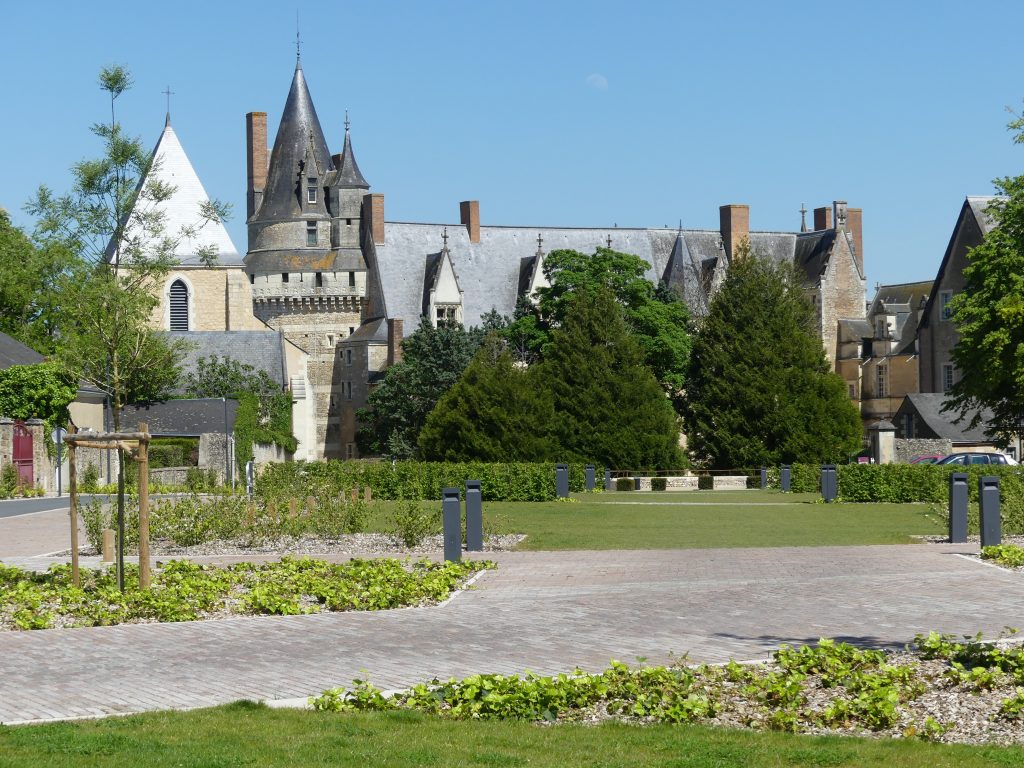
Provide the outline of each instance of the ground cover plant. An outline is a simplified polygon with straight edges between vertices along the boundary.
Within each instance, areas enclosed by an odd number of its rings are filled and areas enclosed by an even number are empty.
[[[985,560],[989,560],[999,565],[1012,568],[1024,568],[1024,547],[1012,544],[1003,544],[1005,545],[990,546],[982,548],[981,553],[981,558]]]
[[[331,713],[273,709],[250,701],[190,712],[165,711],[136,716],[0,728],[0,763],[6,768],[30,768],[57,763],[66,768],[108,768],[138,764],[139,754],[151,768],[186,766],[351,767],[386,765],[395,768],[421,768],[425,766],[468,766],[474,768],[529,765],[533,768],[636,766],[640,768],[745,768],[749,766],[899,766],[903,768],[976,768],[982,766],[1019,766],[1024,760],[1024,749],[1017,747],[946,745],[912,739],[884,740],[843,737],[820,737],[684,725],[655,724],[641,728],[613,721],[596,726],[570,724],[548,729],[523,721],[489,721],[455,722],[407,711],[354,713],[339,717]]]
[[[905,652],[884,652],[822,638],[817,645],[782,646],[766,664],[684,665],[631,667],[617,661],[601,673],[591,674],[578,669],[570,674],[474,675],[461,680],[432,680],[388,696],[365,680],[356,680],[352,688],[334,688],[310,700],[314,709],[337,712],[410,710],[451,720],[522,720],[548,723],[599,722],[611,719],[634,723],[698,723],[788,732],[865,734],[971,743],[992,741],[1024,744],[1024,648],[974,639],[962,643],[944,634],[919,635]]]
[[[46,573],[34,573],[0,563],[0,629],[40,629],[71,626],[101,626],[127,623],[187,621],[226,615],[284,615],[354,610],[379,610],[434,603],[445,599],[474,572],[494,566],[488,562],[434,563],[426,560],[410,563],[394,559],[353,560],[341,565],[321,560],[284,558],[275,563],[238,563],[224,567],[201,565],[182,560],[166,562],[154,572],[152,589],[139,590],[137,566],[126,565],[126,592],[119,592],[114,569],[83,570],[80,589],[72,586],[70,565],[53,566]]]

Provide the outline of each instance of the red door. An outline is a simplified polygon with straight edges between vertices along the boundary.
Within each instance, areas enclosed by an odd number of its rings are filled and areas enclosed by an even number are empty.
[[[22,421],[16,421],[14,427],[13,452],[13,461],[18,470],[19,478],[19,485],[33,487],[34,483],[33,460],[33,444],[31,432],[24,425]]]

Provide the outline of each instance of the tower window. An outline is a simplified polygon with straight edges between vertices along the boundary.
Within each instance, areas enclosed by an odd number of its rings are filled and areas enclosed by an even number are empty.
[[[356,285],[355,278],[355,271],[348,271],[348,283],[349,287],[353,287]]]
[[[190,331],[189,324],[188,289],[184,281],[177,279],[171,285],[169,291],[169,330],[174,331]]]
[[[323,287],[323,276],[321,272],[315,272],[315,287]]]
[[[315,221],[307,221],[306,224],[307,246],[317,246],[317,225]]]
[[[346,220],[346,224],[347,226],[351,226],[352,222],[352,220],[351,218],[347,218]]]
[[[288,283],[289,281],[289,273],[282,273],[282,283]]]
[[[255,282],[255,274],[253,273],[249,275],[250,283],[250,284],[254,284]]]
[[[317,202],[317,178],[313,177],[309,177],[307,180],[307,203],[314,204]]]

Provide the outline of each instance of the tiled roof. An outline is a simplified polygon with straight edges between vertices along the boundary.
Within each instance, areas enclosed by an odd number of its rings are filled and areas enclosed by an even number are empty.
[[[125,407],[121,416],[122,429],[133,430],[139,422],[146,422],[150,435],[159,436],[182,436],[195,437],[205,433],[232,433],[238,404],[236,400],[216,398],[174,400],[146,405]]]
[[[269,331],[219,331],[167,332],[168,338],[185,340],[190,346],[183,360],[183,371],[195,370],[199,357],[225,356],[264,371],[283,389],[288,386],[283,337],[277,332]]]

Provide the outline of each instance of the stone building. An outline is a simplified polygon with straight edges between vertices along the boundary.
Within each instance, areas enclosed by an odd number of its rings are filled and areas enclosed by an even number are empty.
[[[386,368],[401,358],[401,340],[425,317],[433,323],[452,320],[471,326],[492,310],[511,316],[518,299],[544,284],[543,263],[547,252],[568,248],[588,253],[603,247],[634,254],[648,262],[647,279],[671,285],[698,317],[706,313],[710,298],[745,240],[757,255],[797,265],[818,311],[818,326],[827,356],[834,365],[839,355],[839,319],[864,317],[865,302],[861,211],[841,202],[814,210],[814,228],[788,232],[750,230],[750,207],[737,204],[720,206],[718,229],[500,226],[483,223],[479,200],[461,201],[450,222],[418,223],[387,221],[384,195],[371,189],[356,161],[350,127],[346,118],[340,153],[332,154],[316,112],[301,63],[297,61],[279,127],[270,146],[266,112],[246,114],[247,214],[248,246],[241,264],[223,241],[221,265],[208,274],[186,261],[164,287],[165,301],[153,321],[167,329],[227,333],[260,328],[276,332],[304,358],[287,380],[303,419],[301,457],[357,457],[355,415]],[[160,146],[179,147],[168,125]],[[163,164],[168,168],[185,168],[180,159]],[[231,336],[218,337],[217,346],[231,345]]]

